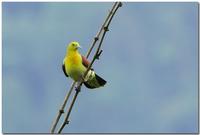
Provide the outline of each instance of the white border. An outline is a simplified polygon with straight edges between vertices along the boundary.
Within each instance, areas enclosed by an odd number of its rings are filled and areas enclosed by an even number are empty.
[[[115,2],[118,0],[2,0],[2,2]],[[200,4],[200,0],[166,0],[168,1],[162,0],[153,0],[155,1],[149,0],[140,1],[142,0],[119,0],[122,2],[199,2]]]

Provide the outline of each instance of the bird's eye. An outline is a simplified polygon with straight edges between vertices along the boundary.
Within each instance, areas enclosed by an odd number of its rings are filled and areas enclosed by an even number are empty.
[[[75,46],[75,44],[72,44],[72,46]]]

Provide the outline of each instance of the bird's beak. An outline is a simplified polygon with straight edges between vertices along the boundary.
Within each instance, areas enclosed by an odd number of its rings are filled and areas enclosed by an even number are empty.
[[[81,49],[82,47],[79,45],[76,47]]]

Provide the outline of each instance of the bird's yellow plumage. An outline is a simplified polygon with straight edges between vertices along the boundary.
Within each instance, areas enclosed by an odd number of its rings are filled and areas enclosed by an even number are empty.
[[[63,62],[63,70],[66,76],[70,76],[73,80],[78,81],[82,78],[87,69],[86,65],[88,66],[89,63],[86,58],[85,58],[78,52],[78,48],[80,48],[80,46],[78,42],[72,42],[68,45],[67,50],[67,52]],[[84,79],[85,82],[83,83],[89,88],[97,88],[101,86],[105,85],[106,81],[102,79],[102,78],[95,74],[96,73],[92,70],[89,70],[89,71],[85,78]]]
[[[76,81],[79,81],[83,75],[86,70],[86,69],[82,64],[82,60],[81,56],[78,51],[79,46],[80,47],[78,43],[77,42],[73,42],[68,46],[67,51],[67,53],[65,59],[64,58],[65,69],[67,73],[70,77]]]

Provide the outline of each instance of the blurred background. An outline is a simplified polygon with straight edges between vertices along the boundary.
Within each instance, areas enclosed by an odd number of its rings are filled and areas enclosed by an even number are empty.
[[[123,7],[119,9],[110,26],[110,30],[107,34],[103,44],[103,52],[99,60],[94,63],[94,68],[98,74],[107,80],[107,84],[103,87],[95,90],[89,90],[83,86],[71,114],[70,119],[70,124],[66,126],[63,132],[68,133],[189,133],[198,131],[198,3],[123,3]],[[58,111],[71,84],[72,80],[64,76],[61,66],[66,52],[66,45],[72,41],[79,41],[82,47],[81,53],[85,55],[89,47],[113,3],[42,3],[27,3],[3,2],[3,25],[3,44],[2,48],[3,62],[3,84],[3,133],[49,133],[54,119]]]

